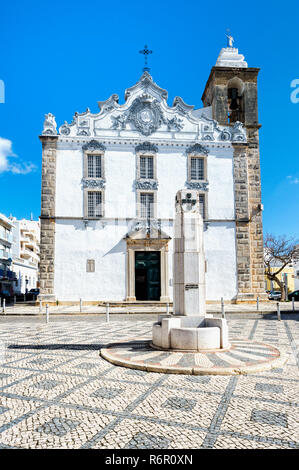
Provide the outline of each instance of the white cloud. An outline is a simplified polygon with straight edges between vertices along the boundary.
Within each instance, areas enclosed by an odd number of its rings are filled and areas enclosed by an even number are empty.
[[[31,172],[36,170],[37,166],[30,162],[25,162],[21,161],[17,155],[13,153],[12,148],[12,143],[10,140],[0,137],[0,174],[6,172],[10,172],[16,174],[27,174]]]
[[[287,176],[288,179],[291,184],[299,184],[299,178],[294,176]]]

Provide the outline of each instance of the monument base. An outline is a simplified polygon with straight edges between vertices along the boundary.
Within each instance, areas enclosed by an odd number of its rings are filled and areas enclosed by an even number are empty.
[[[157,322],[153,324],[152,339],[152,343],[154,347],[158,347],[159,349],[180,351],[196,351],[223,350],[229,348],[227,323],[225,319],[208,318],[201,316],[180,316],[160,315]]]

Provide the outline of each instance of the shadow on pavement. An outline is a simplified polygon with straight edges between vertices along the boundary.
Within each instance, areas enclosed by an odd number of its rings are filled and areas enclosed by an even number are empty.
[[[11,344],[7,346],[7,349],[23,350],[27,349],[34,350],[67,350],[65,349],[72,350],[98,350],[104,347],[107,347],[107,344],[66,344],[62,343],[64,344],[43,344],[39,345],[25,344]]]

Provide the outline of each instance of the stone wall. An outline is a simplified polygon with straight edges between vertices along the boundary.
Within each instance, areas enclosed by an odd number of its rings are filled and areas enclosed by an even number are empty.
[[[242,145],[234,144],[234,163],[235,197],[236,235],[237,267],[238,277],[238,300],[248,300],[256,298],[257,294],[261,298],[265,297],[264,278],[263,255],[263,233],[262,222],[261,197],[260,161],[258,137],[258,127],[247,128],[248,145]]]
[[[54,301],[54,272],[55,250],[55,205],[56,183],[56,149],[58,136],[41,136],[42,146],[42,178],[41,201],[41,215],[40,220],[41,224],[40,245],[40,299],[46,301]]]
[[[262,207],[261,204],[261,188],[260,165],[259,136],[259,131],[258,127],[251,127],[247,126],[247,131],[248,147],[247,151],[248,171],[248,194],[249,202],[250,224],[251,265],[251,272],[252,292],[261,297],[261,293],[265,295],[263,244]]]
[[[249,221],[248,173],[247,154],[247,146],[234,144],[234,180],[235,202],[236,234],[237,271],[238,287],[238,293],[243,294],[247,292],[251,292],[251,255]]]

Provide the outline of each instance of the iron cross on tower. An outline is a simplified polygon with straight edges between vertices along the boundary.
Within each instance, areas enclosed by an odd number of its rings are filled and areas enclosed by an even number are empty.
[[[148,73],[150,70],[150,68],[149,68],[147,63],[148,55],[153,53],[153,51],[148,49],[148,47],[149,46],[145,45],[143,50],[140,50],[139,53],[144,55],[145,62],[143,70],[143,72],[147,71]]]

